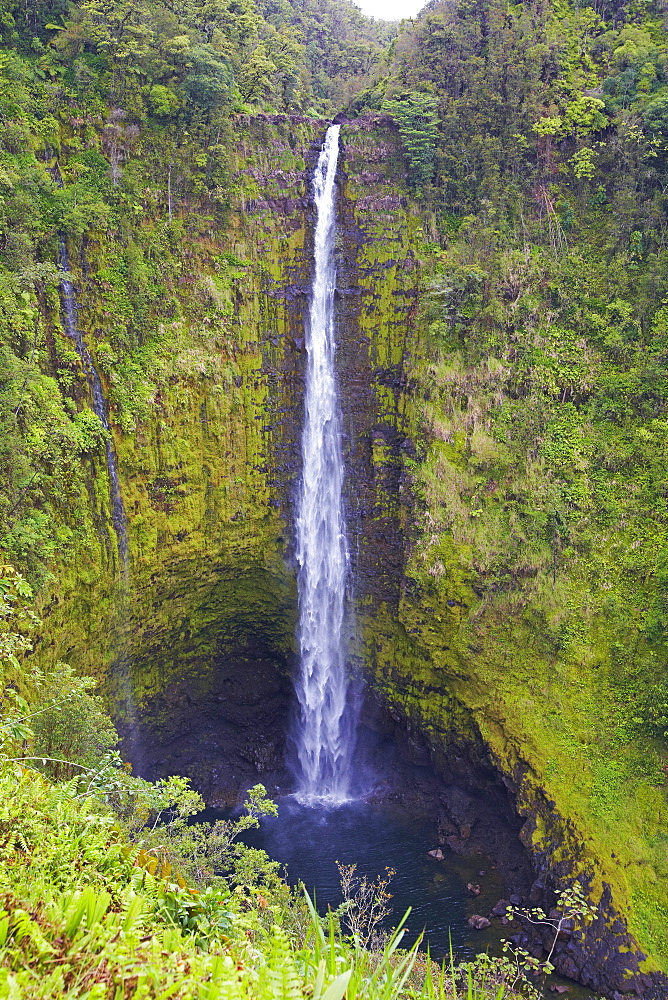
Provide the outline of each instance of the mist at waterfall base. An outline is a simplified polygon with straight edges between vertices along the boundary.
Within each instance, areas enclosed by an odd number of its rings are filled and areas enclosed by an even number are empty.
[[[264,849],[271,857],[285,865],[287,881],[295,887],[302,882],[322,913],[342,902],[338,864],[357,864],[357,874],[368,878],[372,882],[388,868],[396,870],[389,885],[391,913],[383,924],[388,929],[397,924],[410,906],[405,943],[411,943],[425,930],[424,949],[428,945],[434,959],[449,957],[450,939],[456,956],[464,959],[487,949],[500,954],[499,940],[505,930],[497,920],[487,931],[473,931],[466,922],[471,913],[487,914],[503,894],[503,881],[484,855],[462,857],[443,847],[444,860],[438,862],[427,854],[436,846],[436,832],[434,824],[409,814],[390,803],[351,802],[331,809],[305,807],[292,797],[279,800],[279,816],[262,818],[260,829],[245,833],[242,840],[250,846]],[[480,896],[475,897],[466,889],[467,883],[480,884]]]

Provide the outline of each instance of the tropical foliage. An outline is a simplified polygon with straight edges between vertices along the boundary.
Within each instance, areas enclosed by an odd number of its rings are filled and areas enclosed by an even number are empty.
[[[113,727],[84,683],[62,666],[56,695],[44,703],[43,688],[54,694],[49,679],[20,671],[17,656],[29,646],[28,631],[37,623],[28,606],[29,591],[20,575],[5,565],[1,581],[3,709],[0,724],[0,992],[17,1000],[44,1000],[66,996],[83,1000],[252,997],[262,1000],[363,998],[389,1000],[404,996],[434,1000],[453,1000],[462,990],[482,1000],[510,995],[523,982],[520,966],[503,959],[484,968],[435,968],[428,959],[417,961],[417,944],[408,952],[400,950],[402,927],[371,942],[370,932],[387,912],[387,878],[356,892],[354,871],[346,872],[345,901],[339,912],[320,918],[307,894],[290,889],[265,853],[233,841],[276,809],[260,784],[248,792],[242,817],[213,824],[192,821],[204,804],[185,778],[167,778],[153,785],[134,776],[109,749],[115,741]],[[68,748],[70,760],[51,757],[37,726],[44,715],[61,714],[57,725],[41,723],[47,733],[57,729],[59,753]],[[347,915],[351,933],[342,933],[340,915]],[[79,710],[92,709],[88,727]]]
[[[308,921],[268,861],[239,853],[231,828],[203,829],[189,822],[200,801],[178,778],[151,786],[129,775],[116,753],[116,735],[92,683],[61,664],[42,677],[25,657],[33,618],[27,582],[40,589],[99,532],[91,501],[109,434],[91,408],[85,373],[71,342],[59,335],[59,242],[75,250],[94,351],[116,425],[125,433],[141,426],[177,370],[186,379],[224,361],[223,390],[235,385],[234,350],[223,334],[236,305],[229,290],[248,262],[217,247],[211,233],[226,229],[234,186],[232,125],[243,115],[331,116],[340,111],[380,115],[397,136],[417,213],[423,217],[432,242],[421,250],[429,274],[418,310],[426,332],[410,378],[422,408],[417,458],[407,459],[419,526],[407,573],[423,607],[467,607],[468,650],[481,649],[488,671],[478,682],[508,726],[534,748],[544,781],[610,857],[622,830],[650,885],[635,890],[635,928],[665,957],[665,831],[642,810],[665,781],[668,718],[667,649],[668,539],[666,472],[668,309],[666,201],[668,186],[668,46],[661,4],[435,0],[413,24],[370,23],[348,0],[235,0],[2,2],[0,66],[0,547],[26,578],[7,568],[0,584],[0,650],[3,656],[2,801],[6,862],[3,973],[8,994],[105,996],[115,980],[149,996],[207,995],[207,989],[249,992],[251,980],[334,999],[359,955],[338,937],[327,939],[324,973],[301,950]],[[221,342],[189,335],[188,353],[178,351],[180,324],[221,331]],[[191,292],[200,252],[207,257],[206,288]],[[165,505],[182,486],[174,480],[156,486]],[[541,661],[540,698],[527,705],[526,683],[535,684]],[[27,815],[25,830],[9,822],[18,803]],[[92,244],[101,249],[92,274],[87,259]],[[398,983],[383,964],[388,997]]]

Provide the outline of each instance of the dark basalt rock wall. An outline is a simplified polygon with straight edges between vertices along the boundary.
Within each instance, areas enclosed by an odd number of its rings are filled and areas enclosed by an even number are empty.
[[[168,632],[166,626],[151,637],[145,631],[128,660],[117,662],[113,669],[117,703],[124,706],[123,725],[126,752],[141,774],[153,780],[173,773],[188,775],[210,805],[234,805],[243,789],[261,779],[273,789],[282,779],[287,719],[291,711],[295,598],[292,582],[262,570],[228,572],[218,568],[217,579],[189,605],[184,600],[175,602],[179,611]],[[142,690],[144,702],[138,707],[137,691]]]
[[[409,433],[407,374],[417,343],[416,307],[421,277],[413,245],[424,238],[419,220],[412,216],[404,185],[404,165],[387,122],[363,121],[344,123],[342,130],[339,230],[337,251],[338,319],[339,343],[337,365],[339,373],[346,440],[346,498],[358,604],[398,603],[401,588],[405,543],[404,531],[405,499],[402,493],[403,457],[414,448]]]
[[[391,779],[395,797],[416,813],[429,813],[437,819],[440,844],[466,855],[479,851],[493,858],[505,882],[509,901],[519,910],[541,906],[553,921],[561,915],[555,908],[556,891],[572,884],[572,871],[579,858],[575,830],[539,792],[530,802],[523,799],[521,777],[503,774],[494,763],[487,748],[474,729],[440,736],[425,730],[420,720],[407,716],[396,701],[394,705],[370,691],[363,716],[364,725],[390,738],[383,751],[399,757]],[[550,952],[557,972],[609,997],[621,993],[660,998],[668,996],[668,981],[662,973],[644,974],[639,967],[645,956],[629,933],[626,923],[614,904],[610,886],[606,884],[596,906],[595,918],[586,925],[565,924],[555,945],[555,930],[518,917],[508,928],[506,936],[513,944],[544,961]],[[532,836],[536,827],[548,825],[549,848],[536,852]],[[501,914],[489,914],[492,920]]]

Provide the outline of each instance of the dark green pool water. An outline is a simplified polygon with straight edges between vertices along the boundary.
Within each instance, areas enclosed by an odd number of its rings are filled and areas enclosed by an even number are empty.
[[[496,920],[488,931],[472,931],[466,919],[475,912],[486,916],[503,893],[503,882],[484,855],[461,857],[444,848],[444,860],[437,861],[427,855],[437,845],[435,825],[427,821],[414,819],[390,805],[354,803],[327,810],[302,807],[289,797],[279,801],[279,817],[264,819],[260,830],[251,832],[243,838],[252,846],[260,847],[286,867],[288,881],[295,885],[301,881],[315,898],[320,911],[337,906],[342,900],[337,862],[357,865],[357,872],[373,880],[389,867],[396,872],[390,884],[392,914],[387,920],[388,925],[396,924],[410,906],[407,941],[412,941],[423,931],[434,958],[448,955],[450,938],[457,957],[464,958],[485,950],[500,951],[499,941],[508,931]],[[480,896],[475,897],[466,889],[467,881],[481,886]]]

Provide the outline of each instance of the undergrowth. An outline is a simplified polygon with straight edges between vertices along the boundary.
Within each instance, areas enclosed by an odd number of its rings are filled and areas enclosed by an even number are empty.
[[[62,664],[48,677],[23,658],[30,649],[30,631],[40,623],[31,609],[31,589],[11,565],[0,568],[0,997],[15,1000],[129,1000],[178,998],[316,1000],[392,1000],[401,996],[441,1000],[459,995],[484,1000],[512,994],[522,979],[522,967],[505,959],[486,964],[438,969],[426,956],[418,955],[419,941],[408,951],[401,950],[402,924],[388,936],[374,933],[387,910],[387,881],[364,882],[362,892],[351,868],[345,905],[321,918],[305,891],[291,889],[267,854],[237,842],[240,834],[277,810],[260,784],[248,791],[241,817],[209,824],[196,821],[204,803],[187,779],[175,776],[151,783],[132,775],[115,749],[116,733],[90,683]]]
[[[21,1000],[44,1000],[66,996],[80,1000],[199,998],[206,1000],[241,998],[336,1000],[363,998],[389,1000],[402,996],[425,1000],[511,997],[521,978],[511,962],[479,962],[467,967],[437,967],[416,949],[400,951],[402,931],[399,927],[377,950],[366,950],[355,936],[343,936],[333,913],[320,918],[308,897],[292,894],[284,884],[282,894],[251,886],[227,884],[196,890],[149,854],[125,842],[117,820],[103,813],[94,799],[77,800],[71,783],[58,785],[15,764],[5,764],[0,774],[0,996]]]

